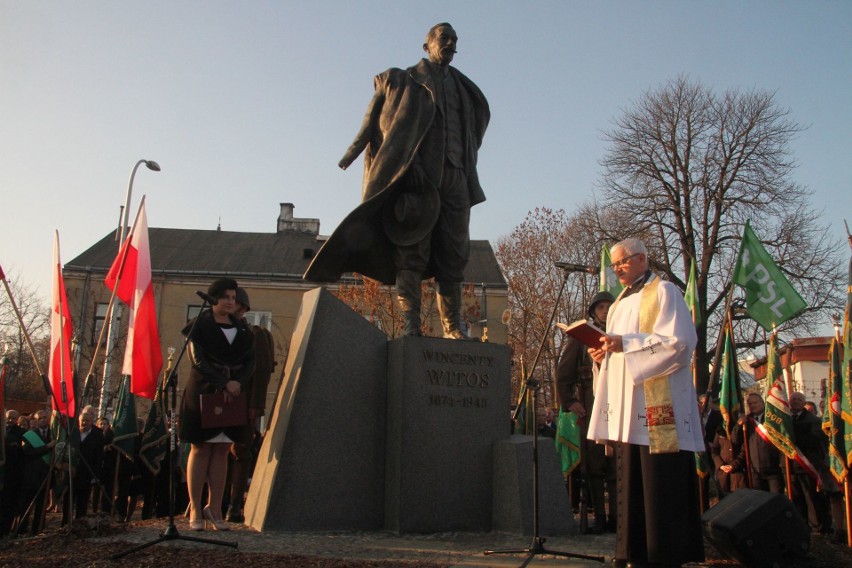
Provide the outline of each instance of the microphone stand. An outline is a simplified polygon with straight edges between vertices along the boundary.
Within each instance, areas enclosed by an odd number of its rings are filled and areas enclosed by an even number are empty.
[[[539,512],[538,429],[536,423],[533,429],[532,463],[533,535],[529,548],[519,549],[485,550],[484,555],[499,554],[528,554],[526,560],[521,564],[520,568],[527,566],[536,555],[545,554],[555,556],[577,558],[605,562],[605,557],[593,555],[547,550],[544,546],[546,539],[539,536]],[[535,380],[532,376],[542,353],[555,318],[570,272],[574,271],[572,266],[561,267],[557,263],[557,267],[563,269],[563,280],[555,303],[535,358],[523,381],[523,390],[520,403],[515,410],[512,419],[516,420],[520,411],[525,405],[526,399],[532,390],[533,408],[533,416],[528,416],[527,420],[534,419],[537,406],[537,393],[540,387],[540,381]]]
[[[119,559],[146,548],[166,541],[179,540],[237,548],[239,543],[181,535],[175,524],[175,456],[177,448],[176,429],[176,405],[177,369],[186,351],[198,320],[198,316],[194,320],[189,332],[187,335],[175,364],[167,368],[164,383],[161,387],[169,400],[170,411],[169,416],[169,435],[170,433],[168,459],[169,475],[169,510],[168,525],[160,537],[111,556],[112,560]],[[198,315],[202,314],[208,303],[206,297]]]

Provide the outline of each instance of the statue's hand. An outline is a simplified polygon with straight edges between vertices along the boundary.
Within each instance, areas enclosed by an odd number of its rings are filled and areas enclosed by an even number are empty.
[[[411,165],[409,172],[409,183],[411,188],[421,192],[426,189],[428,181],[425,173],[422,167],[416,162]]]

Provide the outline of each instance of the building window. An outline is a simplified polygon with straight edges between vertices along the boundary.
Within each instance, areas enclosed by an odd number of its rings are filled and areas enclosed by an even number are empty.
[[[93,319],[93,325],[92,334],[90,342],[90,345],[94,346],[105,324],[107,313],[108,303],[97,303],[95,306],[95,311]]]
[[[259,326],[268,330],[271,329],[271,324],[272,314],[268,311],[251,311],[245,314],[245,318],[250,325],[255,326]]]
[[[272,312],[266,311],[250,311],[244,316],[249,325],[256,325],[267,329],[271,329]],[[191,321],[193,318],[197,317],[201,309],[201,305],[188,305],[186,315],[187,321]]]

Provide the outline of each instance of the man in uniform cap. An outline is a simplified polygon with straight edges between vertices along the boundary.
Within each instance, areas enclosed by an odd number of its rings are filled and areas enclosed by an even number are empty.
[[[595,516],[595,524],[590,531],[599,534],[608,528],[613,529],[616,515],[616,504],[614,484],[615,476],[614,458],[606,457],[604,446],[586,439],[588,428],[587,414],[591,412],[594,401],[594,379],[599,367],[592,359],[585,345],[573,338],[569,337],[558,363],[557,372],[557,392],[562,412],[573,412],[578,415],[581,435],[580,445],[581,459],[579,470],[575,469],[574,482],[572,486],[572,501],[578,500],[582,474],[587,482],[589,501]],[[600,328],[605,330],[607,314],[615,298],[608,292],[602,290],[593,297],[587,311],[590,321]],[[610,489],[609,516],[612,522],[607,524],[605,501],[605,486],[608,480]]]

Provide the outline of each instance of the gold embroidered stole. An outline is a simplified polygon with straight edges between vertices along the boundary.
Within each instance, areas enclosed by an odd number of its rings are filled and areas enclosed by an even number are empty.
[[[679,443],[668,374],[648,379],[643,383],[651,454],[674,453],[679,452]],[[660,308],[658,296],[658,288],[661,281],[659,277],[655,277],[642,288],[640,302],[639,332],[646,334],[653,333],[654,324],[659,314]]]

